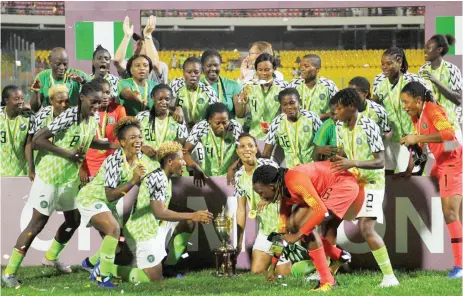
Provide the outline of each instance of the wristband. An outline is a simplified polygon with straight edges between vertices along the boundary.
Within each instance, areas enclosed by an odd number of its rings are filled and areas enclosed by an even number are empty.
[[[147,35],[143,37],[145,38],[143,39],[147,39],[152,40],[152,36],[151,35]]]

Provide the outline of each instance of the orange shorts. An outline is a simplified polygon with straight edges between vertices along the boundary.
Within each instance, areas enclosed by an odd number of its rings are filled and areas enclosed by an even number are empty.
[[[460,162],[452,163],[436,164],[433,168],[430,175],[438,179],[439,187],[441,198],[445,198],[457,195],[462,196],[462,163]]]
[[[358,183],[356,179],[353,175],[347,175],[347,174],[338,177],[337,181],[330,187],[325,190],[320,196],[322,201],[328,209],[334,213],[337,217],[343,219],[346,213],[359,195],[359,187]]]

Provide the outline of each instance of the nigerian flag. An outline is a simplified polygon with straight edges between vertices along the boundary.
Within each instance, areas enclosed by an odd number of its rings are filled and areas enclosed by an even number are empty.
[[[441,16],[436,18],[436,34],[440,34],[444,35],[449,34],[455,37],[456,41],[455,45],[450,46],[448,54],[457,55],[463,55],[462,44],[463,40],[461,40],[463,23],[462,22],[462,16]]]
[[[106,21],[104,22],[75,22],[75,36],[76,58],[78,60],[92,60],[95,47],[100,44],[109,51],[112,58],[124,36],[123,27],[123,22],[110,22]],[[132,54],[131,40],[126,55],[128,59]]]

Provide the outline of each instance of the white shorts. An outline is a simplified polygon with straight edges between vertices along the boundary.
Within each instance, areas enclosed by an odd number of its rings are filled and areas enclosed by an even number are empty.
[[[118,214],[112,211],[111,211],[105,203],[101,201],[96,201],[90,205],[86,207],[81,207],[83,206],[78,205],[78,209],[81,215],[81,225],[85,225],[86,227],[90,227],[93,225],[89,224],[89,223],[92,217],[98,214],[105,212],[112,212],[112,213],[120,225],[120,219],[118,219]]]
[[[384,140],[385,152],[385,170],[391,170],[401,172],[405,171],[407,169],[409,160],[410,154],[406,146],[400,144],[400,143],[390,140]]]
[[[73,183],[71,183],[57,187],[44,183],[37,174],[36,175],[29,194],[28,204],[39,212],[44,215],[49,216],[55,211],[69,211],[77,209],[76,198],[78,193],[80,182],[79,178]]]
[[[165,221],[163,225],[159,227],[156,236],[152,239],[148,241],[139,242],[135,242],[135,247],[131,247],[131,251],[133,252],[136,262],[136,266],[141,269],[151,268],[156,266],[160,264],[167,254],[166,250],[166,246],[171,238],[174,231],[179,222],[175,222]],[[131,246],[130,241],[128,246]]]
[[[375,218],[378,223],[383,223],[383,202],[385,194],[385,189],[370,189],[367,184],[364,189],[365,195],[364,201],[361,209],[357,215],[357,219],[362,217]]]
[[[267,238],[268,236],[260,232],[259,232],[254,243],[252,251],[257,250],[258,250],[263,252],[271,256],[273,256],[273,252],[270,251],[270,247],[272,246],[272,242],[268,241]],[[289,262],[290,261],[286,259],[283,254],[282,254],[277,265],[281,265]]]

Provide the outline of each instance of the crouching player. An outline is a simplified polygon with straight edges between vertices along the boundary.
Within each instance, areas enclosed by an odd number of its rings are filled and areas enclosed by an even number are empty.
[[[206,210],[192,213],[180,213],[168,209],[172,194],[171,176],[176,175],[181,176],[186,163],[183,158],[182,147],[178,142],[166,142],[160,145],[157,154],[161,167],[148,174],[142,182],[136,203],[129,219],[125,225],[123,231],[128,245],[134,255],[137,267],[120,266],[114,265],[114,275],[119,277],[123,280],[140,283],[161,280],[163,275],[162,262],[167,255],[165,249],[175,229],[188,220],[209,224],[214,216]]]
[[[308,253],[320,276],[320,285],[314,290],[321,291],[330,291],[336,286],[336,282],[328,266],[325,253],[334,261],[342,260],[346,264],[350,259],[350,254],[332,245],[322,238],[314,229],[328,216],[330,211],[339,218],[343,219],[351,206],[354,205],[356,209],[360,209],[359,203],[363,201],[363,194],[360,190],[356,179],[352,173],[346,171],[335,173],[330,172],[331,163],[326,161],[302,165],[290,170],[265,165],[257,168],[253,175],[253,187],[256,193],[260,195],[262,199],[268,203],[280,203],[280,219],[279,224],[281,233],[285,233],[283,239],[285,243],[293,244],[304,238],[308,240]],[[298,222],[297,233],[287,233],[287,222],[291,215],[293,204],[303,208],[307,211]],[[272,260],[272,266],[269,272],[268,278],[272,278],[277,261],[276,256]]]
[[[421,146],[427,144],[435,158],[436,162],[431,171],[431,175],[437,178],[438,180],[444,218],[450,235],[452,248],[454,256],[454,267],[447,277],[450,278],[460,279],[463,277],[462,260],[462,230],[461,215],[462,193],[462,147],[456,139],[455,132],[443,108],[439,105],[435,103],[432,93],[419,83],[414,82],[410,82],[401,90],[401,98],[404,110],[411,116],[416,134],[406,136],[401,139],[401,143],[409,146],[417,144]],[[410,176],[413,168],[413,159],[411,155],[408,170],[401,175]]]

